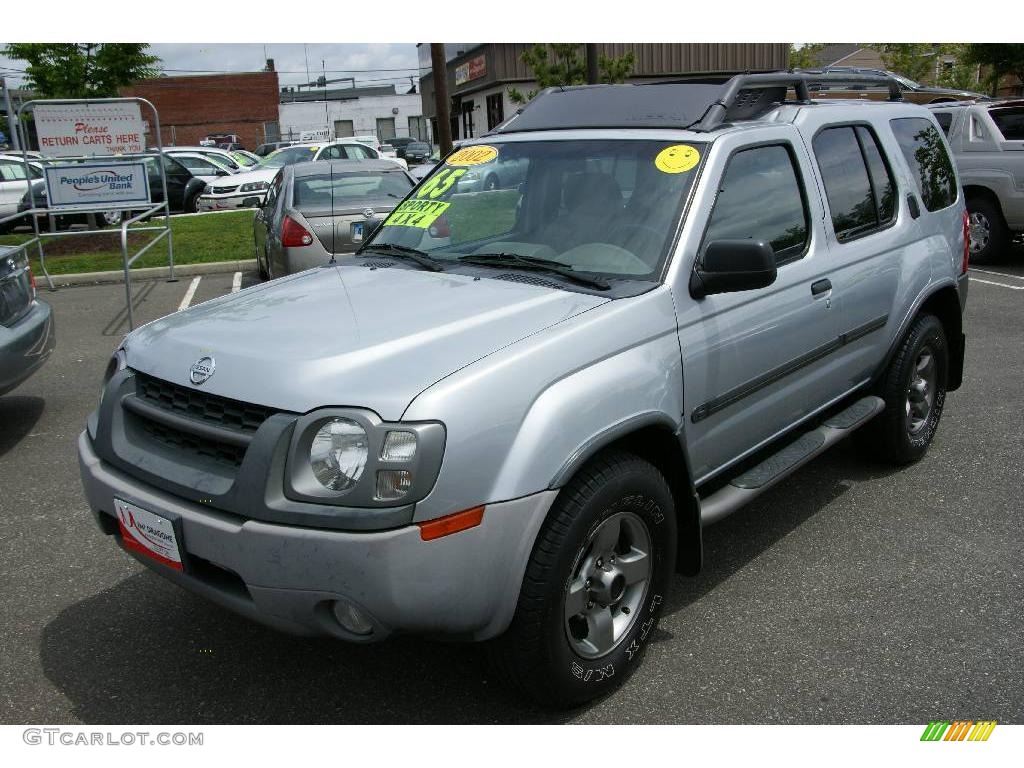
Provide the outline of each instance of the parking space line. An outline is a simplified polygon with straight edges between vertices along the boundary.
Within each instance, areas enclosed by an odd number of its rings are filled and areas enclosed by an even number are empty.
[[[1007,285],[1002,283],[976,278],[971,278],[971,283],[979,283],[1007,288],[1013,290],[1024,290],[1024,285],[1020,286],[1011,285]]]
[[[181,311],[189,307],[201,280],[201,276],[195,276],[191,282],[177,310]]]
[[[998,272],[971,267],[970,271],[1007,278],[1024,281],[1024,276]]]
[[[234,293],[238,292],[241,287],[242,272],[238,271],[234,273],[231,292]]]

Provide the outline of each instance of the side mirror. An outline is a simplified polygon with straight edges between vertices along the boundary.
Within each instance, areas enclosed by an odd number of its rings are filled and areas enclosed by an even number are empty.
[[[706,246],[702,257],[696,264],[690,280],[690,294],[697,299],[713,294],[742,291],[762,288],[772,284],[776,280],[777,272],[774,252],[770,244],[763,241],[745,240],[716,240]]]

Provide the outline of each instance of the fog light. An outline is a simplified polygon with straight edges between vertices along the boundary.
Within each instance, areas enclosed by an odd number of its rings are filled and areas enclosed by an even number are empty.
[[[377,472],[376,499],[386,501],[399,499],[407,493],[413,483],[411,473],[405,470],[382,470]]]
[[[362,611],[351,604],[343,601],[336,601],[333,605],[333,614],[340,625],[347,631],[353,634],[363,636],[371,634],[373,630],[373,625]]]

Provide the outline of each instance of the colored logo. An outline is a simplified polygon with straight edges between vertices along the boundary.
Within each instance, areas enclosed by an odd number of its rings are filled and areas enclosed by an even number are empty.
[[[921,737],[920,741],[987,741],[996,725],[996,721],[932,721],[928,725]]]
[[[216,365],[213,356],[204,356],[191,366],[190,371],[190,380],[194,385],[199,385],[205,382],[214,374]]]

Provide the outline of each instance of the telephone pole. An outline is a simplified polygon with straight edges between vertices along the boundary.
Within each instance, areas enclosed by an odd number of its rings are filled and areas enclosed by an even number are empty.
[[[450,115],[450,102],[448,92],[447,70],[444,44],[430,43],[431,54],[432,74],[438,128],[436,137],[440,147],[440,153],[442,157],[449,153],[452,149],[452,141]]]
[[[598,66],[598,59],[597,44],[591,43],[585,43],[585,50],[586,62],[587,84],[597,84],[599,81]]]

